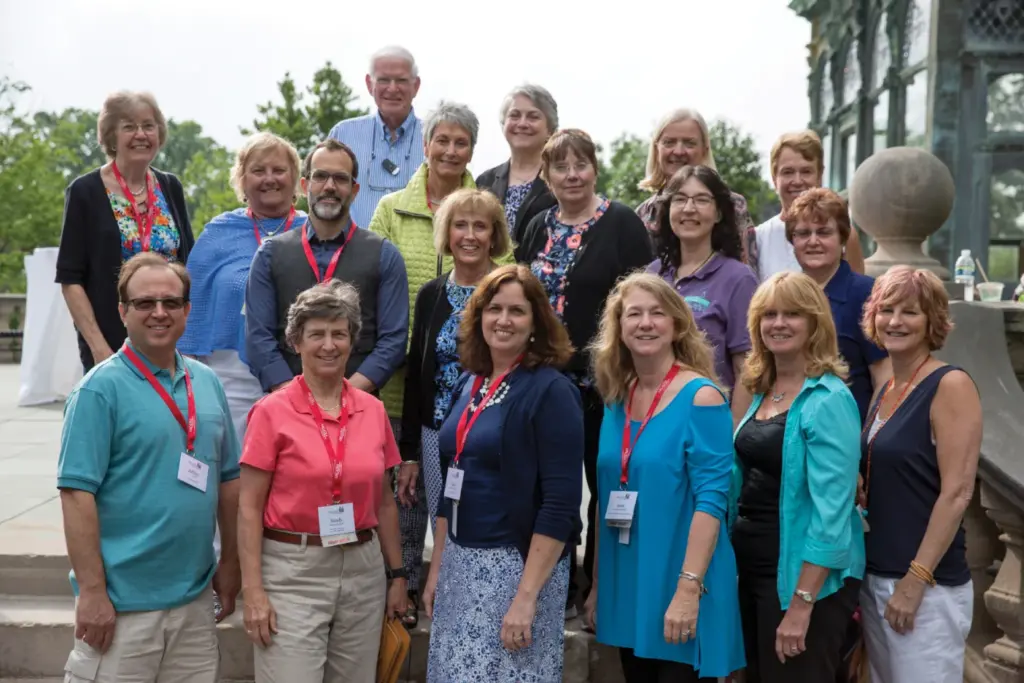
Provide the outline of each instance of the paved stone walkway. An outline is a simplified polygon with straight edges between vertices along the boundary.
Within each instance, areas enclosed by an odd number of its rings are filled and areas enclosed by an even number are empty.
[[[60,438],[63,403],[31,408],[17,408],[20,367],[12,364],[0,364],[0,483],[0,546],[7,555],[65,555],[65,550],[60,507],[55,477]]]

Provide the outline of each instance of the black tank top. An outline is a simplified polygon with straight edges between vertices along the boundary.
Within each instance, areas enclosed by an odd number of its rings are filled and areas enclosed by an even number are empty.
[[[941,380],[946,374],[959,368],[952,366],[943,366],[929,374],[908,394],[903,403],[878,431],[871,448],[871,464],[868,506],[868,519],[871,530],[865,536],[868,573],[889,578],[901,578],[906,574],[919,549],[941,487],[936,447],[932,439],[930,416],[931,405]],[[959,586],[970,580],[965,551],[965,532],[961,525],[947,551],[933,572],[938,585]],[[871,407],[862,440],[862,474],[866,468],[868,440],[878,403],[885,394],[884,389]]]

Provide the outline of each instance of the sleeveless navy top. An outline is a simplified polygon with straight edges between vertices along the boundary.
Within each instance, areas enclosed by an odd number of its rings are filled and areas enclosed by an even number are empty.
[[[942,377],[951,371],[961,369],[953,366],[942,366],[927,376],[906,397],[904,402],[878,430],[871,449],[871,464],[868,506],[868,519],[871,530],[865,536],[868,573],[889,578],[901,578],[908,572],[910,563],[916,556],[940,491],[941,484],[936,447],[932,439],[930,408]],[[965,533],[962,524],[933,573],[938,585],[959,586],[970,580],[965,551]],[[868,422],[862,437],[862,475],[865,471],[868,449],[868,438],[872,425]],[[887,392],[883,389],[872,406],[869,418],[874,421],[878,404]]]

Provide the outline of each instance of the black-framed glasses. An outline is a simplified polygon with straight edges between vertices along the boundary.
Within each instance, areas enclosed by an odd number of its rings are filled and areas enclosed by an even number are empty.
[[[140,297],[125,301],[125,306],[134,308],[140,312],[152,312],[161,304],[166,311],[181,311],[188,302],[188,299],[184,297],[169,297],[165,298]]]

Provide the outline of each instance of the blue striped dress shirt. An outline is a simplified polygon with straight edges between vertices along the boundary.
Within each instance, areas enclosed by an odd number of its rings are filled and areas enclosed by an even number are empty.
[[[350,209],[351,217],[360,228],[367,228],[379,201],[386,195],[404,188],[424,160],[422,123],[416,116],[414,110],[410,110],[408,117],[398,128],[396,141],[391,140],[391,133],[378,113],[341,121],[332,128],[328,136],[345,144],[354,151],[359,166],[358,181],[361,187],[358,195]],[[396,171],[393,175],[384,166],[386,159],[396,166]]]

